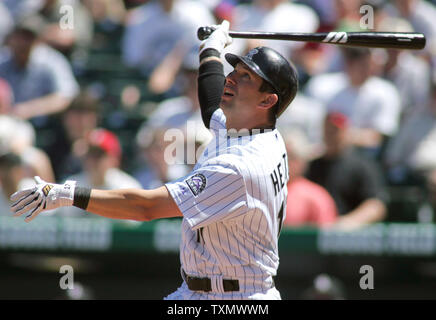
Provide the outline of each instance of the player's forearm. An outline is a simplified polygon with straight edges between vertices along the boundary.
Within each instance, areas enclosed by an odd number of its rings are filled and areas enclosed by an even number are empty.
[[[18,104],[14,106],[14,114],[20,118],[25,119],[29,119],[38,116],[51,114],[55,113],[60,112],[67,108],[71,101],[71,99],[57,94],[51,94],[22,103]]]
[[[124,219],[140,221],[147,221],[160,218],[166,218],[170,217],[181,216],[181,214],[165,187],[152,190],[129,189],[107,190],[99,190],[95,189],[91,190],[90,199],[86,211],[112,219]]]
[[[211,116],[219,106],[224,86],[225,80],[222,63],[219,57],[219,52],[213,49],[209,49],[204,51],[200,57],[200,64],[198,82],[198,94],[202,118],[206,127],[209,128]]]

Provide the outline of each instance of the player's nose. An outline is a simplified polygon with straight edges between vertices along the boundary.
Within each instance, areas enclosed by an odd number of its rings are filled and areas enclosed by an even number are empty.
[[[237,85],[236,84],[236,82],[234,78],[233,73],[230,73],[225,79],[225,84]]]

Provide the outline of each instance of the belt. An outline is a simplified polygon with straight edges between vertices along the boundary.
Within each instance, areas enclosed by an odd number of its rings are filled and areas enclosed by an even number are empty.
[[[187,284],[188,288],[193,291],[203,291],[208,292],[212,291],[211,280],[210,278],[204,278],[192,277],[186,274],[184,270],[182,269],[183,278]],[[225,292],[239,291],[239,280],[233,280],[223,279],[223,287]],[[275,287],[274,278],[273,276],[271,288]]]
[[[193,291],[203,291],[208,292],[212,291],[211,280],[210,278],[204,278],[192,277],[186,274],[184,270],[182,268],[182,274],[183,272],[184,279],[187,284],[188,288]],[[225,292],[238,291],[239,291],[239,281],[237,280],[233,280],[223,279],[223,287]]]

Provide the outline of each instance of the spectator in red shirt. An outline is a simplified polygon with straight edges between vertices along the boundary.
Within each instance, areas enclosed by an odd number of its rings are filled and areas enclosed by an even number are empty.
[[[311,156],[309,143],[301,131],[293,130],[284,135],[288,156],[290,179],[288,185],[288,191],[286,217],[284,224],[290,226],[297,226],[310,225],[320,227],[325,227],[331,225],[336,221],[337,211],[334,200],[330,195],[322,186],[310,181],[304,177],[308,161]]]

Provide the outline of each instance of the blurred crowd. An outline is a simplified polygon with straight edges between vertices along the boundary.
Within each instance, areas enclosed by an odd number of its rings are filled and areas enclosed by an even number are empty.
[[[38,174],[43,180],[61,183],[68,179],[96,188],[154,188],[189,173],[194,164],[190,148],[197,154],[212,137],[203,126],[197,98],[198,40],[195,33],[200,26],[219,24],[223,19],[230,20],[232,30],[300,32],[363,31],[421,32],[427,37],[427,44],[424,50],[349,48],[334,45],[287,41],[236,40],[224,51],[242,54],[259,45],[267,45],[277,50],[292,61],[299,71],[300,89],[296,99],[276,123],[287,145],[290,174],[286,226],[340,227],[347,230],[382,221],[433,222],[436,209],[436,1],[418,0],[98,0],[1,0],[0,5],[0,215],[10,215],[8,197],[17,189],[33,183],[31,178]],[[86,215],[79,210],[63,208],[56,213],[74,216]],[[173,140],[181,131],[182,139],[176,147]],[[175,154],[173,163],[168,161],[168,150]],[[225,73],[232,68],[225,62]]]

